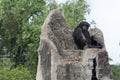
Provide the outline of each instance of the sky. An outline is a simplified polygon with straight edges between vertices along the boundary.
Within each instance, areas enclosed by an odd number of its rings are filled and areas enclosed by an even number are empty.
[[[96,23],[97,28],[101,29],[103,33],[104,37],[104,41],[105,41],[106,48],[108,52],[109,57],[113,59],[114,60],[109,63],[112,64],[120,64],[120,48],[119,44],[120,40],[120,0],[87,0],[87,1],[90,6],[91,12],[90,14],[86,16],[88,22],[91,22],[93,19]],[[59,3],[63,3],[67,0],[55,0]]]

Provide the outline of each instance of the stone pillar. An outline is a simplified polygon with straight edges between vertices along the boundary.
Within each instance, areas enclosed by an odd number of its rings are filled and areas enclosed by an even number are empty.
[[[58,10],[52,10],[47,17],[42,27],[41,32],[40,41],[40,45],[38,51],[38,58],[39,58],[38,62],[38,66],[36,80],[113,80],[110,68],[108,62],[108,53],[107,53],[104,45],[104,41],[102,33],[99,29],[95,28],[90,30],[90,34],[96,38],[103,46],[103,49],[91,48],[90,48],[83,50],[78,50],[76,45],[75,44],[73,39],[71,30],[69,26],[67,24],[60,11]]]

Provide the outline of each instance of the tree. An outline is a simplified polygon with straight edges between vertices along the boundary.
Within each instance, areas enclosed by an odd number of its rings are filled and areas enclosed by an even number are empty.
[[[39,41],[40,27],[43,23],[44,19],[46,15],[46,8],[45,4],[46,4],[44,0],[1,0],[0,3],[0,12],[1,10],[0,19],[0,35],[2,39],[2,44],[1,44],[2,51],[5,46],[7,49],[7,54],[9,54],[11,58],[15,63],[15,65],[13,66],[17,67],[19,65],[26,65],[30,70],[35,72],[37,64],[37,50]],[[6,54],[0,51],[1,53],[0,54]],[[32,69],[30,68],[35,67]],[[30,64],[32,65],[29,65]]]
[[[84,14],[85,15],[88,11],[89,13],[89,8],[88,10],[89,5],[86,5],[88,4],[84,1],[86,0],[68,0],[65,4],[61,4],[61,8],[64,15],[69,25],[73,28],[75,28],[75,27],[80,21],[85,20]]]

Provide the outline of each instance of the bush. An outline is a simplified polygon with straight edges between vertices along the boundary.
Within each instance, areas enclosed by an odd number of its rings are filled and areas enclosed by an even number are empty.
[[[120,66],[115,65],[111,65],[111,69],[115,80],[120,80]]]
[[[29,70],[23,66],[19,66],[15,68],[11,68],[12,64],[10,61],[10,59],[3,59],[2,64],[0,64],[0,80],[34,80],[32,76],[33,75],[31,75]],[[0,60],[0,62],[1,62],[1,61]]]

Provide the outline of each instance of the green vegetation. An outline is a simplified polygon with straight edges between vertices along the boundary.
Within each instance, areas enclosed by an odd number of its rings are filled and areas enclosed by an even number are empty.
[[[120,80],[120,66],[115,65],[117,66],[113,65],[111,65],[111,69],[115,80]]]
[[[0,80],[34,80],[33,77],[33,76],[28,69],[24,67],[21,65],[17,66],[19,67],[13,68],[12,67],[13,63],[11,62],[9,58],[4,58],[0,59]]]
[[[58,5],[55,1],[56,0],[0,0],[0,80],[35,80],[36,71],[37,67],[37,51],[39,43],[39,39],[41,27],[44,21],[50,10],[58,8],[60,8],[66,20],[71,27],[72,28],[77,25],[80,21],[85,19],[84,15],[87,13],[89,13],[89,7],[86,3],[85,0],[68,0],[66,3]],[[114,73],[114,67],[112,67]],[[120,78],[116,77],[116,78],[120,79]]]
[[[75,28],[76,24],[77,26],[78,24],[81,20],[85,20],[85,19],[84,15],[87,13],[89,13],[89,7],[88,9],[89,5],[86,5],[88,4],[84,1],[86,0],[69,0],[71,1],[67,1],[65,5],[64,3],[62,6],[62,12],[64,13],[65,17],[65,18],[70,26],[72,27],[70,28]]]

